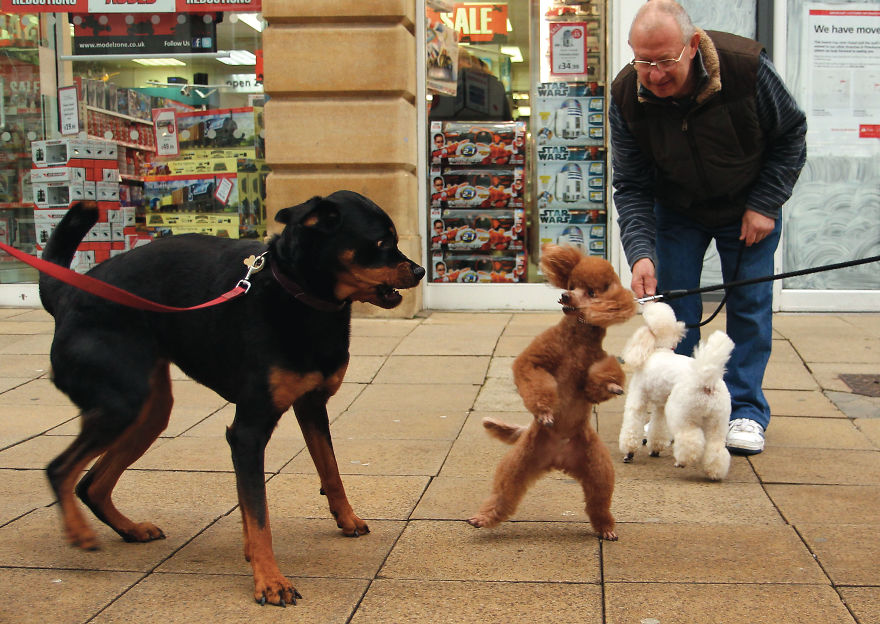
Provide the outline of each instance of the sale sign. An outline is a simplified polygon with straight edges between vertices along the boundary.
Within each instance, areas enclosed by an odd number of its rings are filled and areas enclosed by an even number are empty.
[[[550,53],[551,61],[550,74],[555,75],[573,75],[584,74],[588,73],[587,50],[587,24],[580,22],[550,23]]]

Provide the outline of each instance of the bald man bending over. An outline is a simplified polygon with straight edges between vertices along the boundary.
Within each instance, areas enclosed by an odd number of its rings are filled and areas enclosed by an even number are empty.
[[[781,234],[781,207],[788,198],[806,160],[806,119],[759,43],[741,36],[696,28],[682,6],[670,0],[650,0],[639,9],[628,35],[634,58],[617,76],[611,85],[610,119],[614,194],[623,247],[633,275],[632,289],[639,297],[661,290],[697,288],[708,243],[715,240],[725,282],[773,274],[773,257]],[[731,393],[732,409],[727,444],[732,453],[760,454],[764,446],[764,431],[770,422],[770,410],[761,388],[772,342],[772,282],[731,289],[727,309],[727,332],[736,344],[725,379]],[[702,314],[702,299],[696,295],[669,301],[680,321],[697,326]],[[690,356],[699,339],[699,328],[690,329],[676,351]]]

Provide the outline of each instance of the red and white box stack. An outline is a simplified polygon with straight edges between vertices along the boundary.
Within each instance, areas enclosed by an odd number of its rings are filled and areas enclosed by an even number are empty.
[[[31,144],[33,163],[31,178],[35,205],[34,218],[38,255],[41,255],[51,233],[63,217],[72,202],[85,200],[97,202],[100,218],[78,248],[72,268],[82,273],[112,256],[147,241],[142,241],[143,235],[136,232],[134,207],[124,207],[120,205],[117,143],[95,139],[68,138],[55,140],[35,141]]]

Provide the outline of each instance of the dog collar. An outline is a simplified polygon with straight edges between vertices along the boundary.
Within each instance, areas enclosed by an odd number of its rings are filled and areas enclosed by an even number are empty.
[[[273,276],[283,289],[290,294],[298,301],[316,310],[328,312],[335,312],[343,310],[351,304],[347,301],[339,302],[331,302],[308,293],[298,284],[278,270],[276,263],[270,255],[269,262],[270,268]]]

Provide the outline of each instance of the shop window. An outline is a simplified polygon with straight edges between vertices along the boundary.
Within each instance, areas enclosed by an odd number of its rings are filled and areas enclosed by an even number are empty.
[[[3,144],[4,165],[20,154],[17,165],[31,185],[17,193],[18,211],[29,224],[31,247],[19,235],[18,246],[38,255],[71,201],[82,198],[98,200],[102,218],[78,250],[73,267],[82,272],[116,254],[167,235],[196,232],[231,238],[262,238],[266,233],[265,182],[268,172],[264,158],[261,40],[264,23],[259,13],[231,12],[184,12],[148,13],[129,8],[127,12],[54,14],[53,23],[61,50],[42,60],[57,59],[58,86],[41,94],[55,117],[36,114],[32,103],[23,107],[43,124],[19,141],[18,152]],[[31,270],[4,281],[36,281]]]
[[[535,0],[531,2],[458,3],[430,0],[427,9],[426,63],[428,96],[428,255],[432,282],[489,283],[543,282],[538,267],[540,247],[547,242],[580,247],[585,253],[605,257],[607,248],[605,92],[605,1]]]

